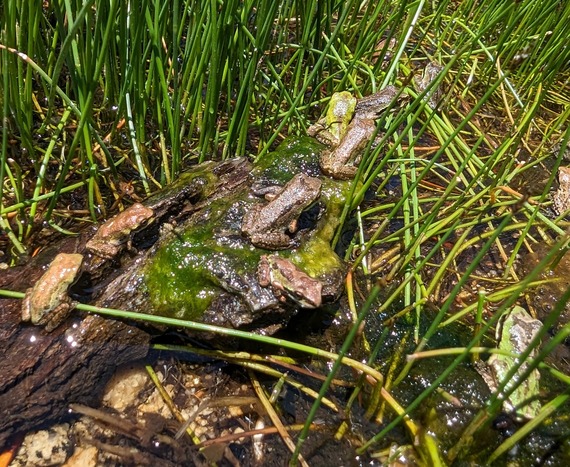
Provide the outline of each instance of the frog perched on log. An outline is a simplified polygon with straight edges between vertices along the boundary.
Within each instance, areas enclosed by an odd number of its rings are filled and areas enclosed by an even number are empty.
[[[83,255],[74,253],[60,253],[53,260],[46,271],[34,285],[26,293],[22,305],[22,321],[30,321],[33,325],[44,326],[47,332],[51,332],[67,318],[74,305],[67,293],[68,287],[75,282],[83,260]]]
[[[292,178],[287,184],[274,195],[268,203],[263,206],[257,204],[244,214],[242,225],[242,232],[246,234],[255,246],[267,249],[284,249],[292,247],[296,242],[286,232],[295,233],[297,229],[297,222],[299,215],[319,197],[322,183],[319,179],[300,173]]]
[[[342,116],[337,130],[335,125],[333,135],[339,134],[337,138],[328,139],[329,132],[324,133],[318,130],[322,124],[309,128],[308,133],[318,137],[323,134],[327,135],[328,143],[332,150],[324,150],[320,158],[320,165],[324,174],[336,179],[345,180],[354,178],[357,171],[356,164],[362,152],[373,136],[376,130],[375,120],[379,118],[382,112],[393,103],[399,94],[399,90],[394,86],[387,86],[383,90],[359,100],[353,105],[353,97],[344,93],[339,97],[335,99],[327,114],[327,123],[333,125],[334,119],[338,119],[338,107],[345,110],[346,114]],[[338,105],[337,99],[348,100],[344,105]]]

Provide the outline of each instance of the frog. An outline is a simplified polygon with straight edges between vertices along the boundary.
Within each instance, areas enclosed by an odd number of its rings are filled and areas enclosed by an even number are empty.
[[[499,345],[499,349],[510,352],[513,356],[498,354],[492,354],[486,363],[478,366],[477,369],[491,390],[496,391],[499,385],[513,366],[517,363],[517,357],[527,349],[530,343],[541,329],[542,324],[539,320],[535,319],[521,306],[514,306],[504,319],[502,325],[497,328],[497,338]],[[509,413],[513,413],[518,421],[534,418],[540,410],[540,402],[535,398],[539,393],[540,372],[535,368],[530,374],[503,402],[503,409]],[[524,371],[528,364],[523,361],[513,379]],[[529,359],[535,358],[537,352],[533,350],[529,355]],[[506,386],[507,390],[511,385],[510,381]]]
[[[399,91],[397,87],[391,85],[378,92],[357,101],[350,123],[347,127],[345,133],[341,136],[337,146],[331,150],[323,150],[319,161],[322,172],[326,175],[339,180],[348,180],[354,178],[357,168],[354,164],[362,151],[366,146],[374,134],[376,127],[375,121],[386,108],[397,98]]]
[[[423,93],[437,78],[444,68],[444,67],[435,61],[431,61],[426,66],[423,71],[421,76],[414,75],[414,85],[418,93]],[[424,98],[427,102],[428,106],[433,110],[435,110],[441,98],[441,90],[440,86],[433,87],[429,90]]]
[[[259,262],[257,272],[257,277],[259,284],[263,287],[271,287],[276,298],[282,302],[286,302],[288,298],[301,307],[311,309],[320,307],[322,303],[322,289],[323,285],[320,281],[309,276],[288,259],[272,254],[274,255],[262,255]]]
[[[335,92],[331,97],[326,115],[307,129],[307,134],[314,137],[320,142],[330,147],[336,147],[339,145],[341,138],[346,132],[349,125],[354,115],[357,100],[352,94],[347,91]]]
[[[130,250],[130,237],[131,233],[139,228],[146,222],[154,217],[154,210],[140,203],[134,203],[130,207],[111,218],[101,225],[93,237],[86,243],[86,247],[90,252],[99,257],[107,259],[113,259],[127,246]]]
[[[59,253],[52,261],[46,271],[34,285],[26,291],[22,304],[22,321],[29,321],[33,324],[45,327],[46,332],[50,332],[57,328],[67,317],[75,305],[66,292],[70,286],[75,282],[83,260],[83,255],[78,253]]]
[[[296,244],[296,240],[286,233],[294,234],[297,229],[297,222],[299,215],[319,198],[322,184],[319,178],[309,176],[299,172],[276,193],[272,193],[267,204],[256,203],[242,218],[241,230],[249,239],[252,244],[257,247],[270,250],[289,249]]]
[[[570,167],[565,167],[561,166],[558,170],[558,178],[559,186],[557,190],[552,194],[553,209],[557,215],[561,215],[569,210],[570,210]]]

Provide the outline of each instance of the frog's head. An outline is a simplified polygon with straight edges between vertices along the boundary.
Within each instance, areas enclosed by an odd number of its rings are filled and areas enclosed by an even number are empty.
[[[384,109],[386,109],[398,97],[399,89],[392,85],[390,85],[378,92],[363,98],[358,101],[355,112],[355,117],[363,119],[373,120],[379,118]]]

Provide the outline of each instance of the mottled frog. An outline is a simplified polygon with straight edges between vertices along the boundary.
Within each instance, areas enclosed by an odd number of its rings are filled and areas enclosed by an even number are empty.
[[[552,194],[553,206],[554,211],[557,215],[561,215],[569,210],[570,210],[570,167],[564,167],[560,166],[558,170],[558,176],[559,186],[557,190]]]
[[[314,137],[322,143],[330,147],[337,147],[342,137],[346,132],[355,112],[357,100],[349,91],[335,92],[331,97],[325,117],[318,120],[318,122],[310,126],[307,130],[307,134]]]
[[[293,177],[273,199],[264,205],[256,204],[244,215],[241,228],[242,232],[248,236],[252,244],[258,247],[273,250],[289,248],[296,244],[294,239],[285,232],[294,233],[296,230],[296,225],[299,215],[319,197],[322,183],[319,179],[300,173]]]
[[[429,107],[435,110],[441,98],[441,87],[432,85],[444,68],[443,66],[435,62],[431,62],[426,65],[421,76],[422,77],[414,76],[414,85],[418,93],[422,93],[431,86],[424,98],[426,99]]]
[[[263,287],[267,287],[271,286],[274,294],[279,300],[284,302],[288,298],[303,308],[317,308],[321,306],[322,302],[322,282],[312,278],[287,259],[282,258],[277,255],[263,255],[260,260],[257,271],[259,284]]]
[[[125,246],[129,244],[131,233],[139,228],[147,221],[153,217],[154,213],[152,209],[140,203],[135,203],[127,209],[113,217],[100,226],[96,233],[86,244],[86,248],[92,253],[102,258],[111,259],[115,257]]]
[[[354,177],[357,171],[356,163],[360,154],[369,142],[375,132],[376,126],[375,120],[380,116],[381,112],[391,104],[398,94],[398,89],[394,86],[388,86],[381,91],[361,99],[357,101],[352,118],[344,133],[341,137],[337,147],[332,150],[326,150],[321,154],[320,165],[323,173],[336,179],[348,180]],[[348,110],[351,105],[345,106]]]
[[[83,259],[82,254],[74,254],[60,253],[53,260],[46,271],[35,284],[32,288],[27,290],[22,305],[22,321],[30,321],[36,325],[44,326],[47,332],[51,331],[64,321],[74,306],[67,293],[69,286],[73,284],[75,280]]]
[[[505,317],[502,325],[498,327],[497,336],[499,343],[499,349],[509,352],[513,355],[493,354],[488,360],[485,366],[479,365],[477,369],[491,390],[496,391],[499,385],[503,383],[508,373],[518,362],[519,355],[525,351],[542,326],[541,322],[531,317],[525,309],[516,305]],[[503,406],[505,411],[515,414],[517,419],[533,419],[541,409],[540,402],[536,399],[539,394],[540,373],[536,368],[524,380],[520,382],[508,398],[504,399]],[[528,365],[527,361],[522,363],[512,378],[504,387],[509,390],[517,376],[524,372]],[[537,352],[533,350],[529,355],[529,359],[535,357]]]

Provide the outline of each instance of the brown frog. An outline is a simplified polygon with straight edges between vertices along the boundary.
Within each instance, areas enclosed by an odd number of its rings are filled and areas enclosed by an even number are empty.
[[[557,215],[561,215],[569,210],[570,210],[570,167],[564,167],[560,166],[558,170],[558,176],[559,186],[557,190],[552,194],[553,206],[554,211]]]
[[[357,171],[355,164],[361,152],[366,146],[374,134],[376,126],[375,120],[380,116],[381,112],[391,104],[398,94],[398,89],[394,86],[388,86],[381,91],[361,99],[357,101],[354,113],[345,133],[341,137],[337,147],[332,150],[324,151],[320,159],[320,165],[323,173],[336,179],[348,180],[354,177]]]
[[[135,203],[125,210],[108,220],[100,226],[96,233],[86,244],[86,248],[92,253],[102,258],[111,259],[115,257],[124,247],[129,245],[131,233],[136,230],[144,223],[154,216],[154,211],[150,208],[140,203]]]
[[[249,237],[252,244],[260,248],[275,250],[288,248],[295,245],[295,241],[285,232],[294,233],[297,229],[296,225],[299,215],[319,197],[322,183],[319,179],[300,173],[292,178],[274,198],[265,205],[257,204],[244,215],[241,228],[242,232]]]
[[[68,287],[75,281],[83,259],[81,254],[74,254],[60,253],[53,260],[46,271],[35,284],[32,288],[27,290],[22,304],[22,321],[30,321],[35,325],[45,325],[46,332],[50,332],[62,323],[75,306],[67,294]]]
[[[436,80],[439,74],[443,71],[444,67],[436,62],[431,62],[426,65],[421,76],[422,77],[414,76],[414,85],[418,93],[422,93],[431,86],[424,98],[427,102],[429,107],[435,110],[441,98],[442,91],[440,86],[432,86],[432,82]]]
[[[289,298],[303,308],[317,308],[321,306],[322,302],[322,283],[311,277],[301,270],[289,260],[282,258],[277,255],[263,255],[260,260],[257,273],[259,284],[263,287],[271,287],[276,298],[283,302]]]

